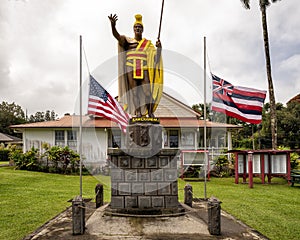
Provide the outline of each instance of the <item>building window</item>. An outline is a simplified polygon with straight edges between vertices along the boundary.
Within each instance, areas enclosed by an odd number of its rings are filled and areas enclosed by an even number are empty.
[[[70,148],[71,149],[75,151],[77,150],[77,131],[70,130],[64,131],[66,130],[56,130],[55,133],[55,145],[58,146],[62,147],[69,146]]]
[[[77,150],[77,132],[72,130],[68,130],[67,133],[67,146],[68,146],[73,150]]]
[[[168,147],[169,146],[168,137],[168,132],[164,130],[163,133],[163,145],[164,147]]]
[[[194,143],[195,137],[195,136],[194,132],[190,131],[186,131],[185,133],[185,131],[181,133],[181,146],[186,147],[194,147],[195,141]]]
[[[217,147],[216,140],[215,138],[212,138],[209,145],[211,147],[215,147],[213,148]]]
[[[64,147],[65,145],[65,134],[63,130],[56,130],[55,133],[55,145],[58,146]]]
[[[120,148],[121,146],[121,131],[118,129],[109,129],[108,132],[108,147],[113,148]]]
[[[226,147],[226,139],[225,135],[222,135],[218,136],[218,146],[219,148],[223,148]]]
[[[77,140],[77,132],[72,130],[68,130],[67,133],[68,141],[72,141]]]
[[[169,144],[170,148],[178,148],[179,144],[179,135],[178,130],[170,130],[169,133]]]

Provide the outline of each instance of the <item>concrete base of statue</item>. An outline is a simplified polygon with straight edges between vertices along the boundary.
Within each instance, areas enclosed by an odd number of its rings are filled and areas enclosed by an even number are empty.
[[[162,128],[159,124],[159,119],[147,118],[137,119],[132,120],[127,128],[125,140],[125,149],[113,149],[109,150],[108,154],[110,158],[111,170],[111,202],[107,210],[108,211],[119,213],[144,214],[153,214],[172,213],[180,211],[179,207],[178,198],[177,167],[177,149],[162,149]]]

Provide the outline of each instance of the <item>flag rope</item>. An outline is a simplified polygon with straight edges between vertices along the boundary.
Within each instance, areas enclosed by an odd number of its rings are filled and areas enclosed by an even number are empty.
[[[82,43],[83,54],[84,52],[85,61],[87,66],[88,74],[91,75],[90,73],[89,64],[88,64],[86,52],[83,44]]]

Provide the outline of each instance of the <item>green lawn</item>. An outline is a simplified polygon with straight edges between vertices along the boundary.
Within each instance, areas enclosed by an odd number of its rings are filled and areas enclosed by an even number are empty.
[[[9,164],[9,161],[0,161],[0,165],[5,165]]]
[[[72,204],[67,201],[79,194],[79,176],[72,176],[51,174],[22,171],[17,171],[10,167],[0,167],[0,239],[14,240],[19,239],[30,233],[66,208]],[[213,195],[222,201],[221,205],[223,209],[257,230],[271,239],[299,239],[300,233],[300,209],[299,205],[300,193],[300,186],[289,187],[284,179],[273,179],[271,185],[261,185],[257,178],[253,189],[249,189],[247,184],[240,184],[236,185],[233,178],[226,178],[222,179],[214,178],[207,182],[207,196],[209,197]],[[110,192],[109,185],[110,177],[101,177],[83,176],[83,198],[94,198],[94,188],[98,182],[104,183],[104,191],[105,201],[109,202]],[[204,198],[204,182],[189,182],[193,187],[194,197]],[[186,183],[179,179],[179,200],[183,201],[183,189]]]
[[[234,184],[234,178],[212,178],[210,182],[207,183],[207,197],[215,196],[222,201],[221,208],[260,232],[271,239],[285,240],[292,240],[300,239],[300,185],[295,185],[295,187],[288,186],[287,181],[280,178],[276,178],[272,179],[272,184],[261,185],[261,179],[255,179],[254,186],[251,190],[247,184]],[[189,184],[193,186],[193,191],[196,197],[204,197],[204,182],[190,182]],[[186,183],[179,179],[179,188],[183,188]],[[180,197],[181,199],[183,195],[179,190]]]
[[[8,167],[1,167],[0,170],[0,230],[0,239],[12,240],[21,239],[26,235],[33,231],[59,213],[67,207],[71,205],[71,203],[67,201],[79,194],[79,176],[74,176],[51,174],[14,170]],[[94,198],[94,189],[98,181],[94,177],[88,176],[84,176],[83,187],[83,197],[88,198]]]

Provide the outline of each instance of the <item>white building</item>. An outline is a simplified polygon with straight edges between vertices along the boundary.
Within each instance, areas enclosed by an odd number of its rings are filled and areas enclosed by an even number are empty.
[[[204,120],[199,119],[200,115],[190,107],[175,99],[169,95],[164,93],[155,114],[156,117],[160,118],[160,123],[163,128],[163,144],[162,148],[174,148],[180,150],[199,150],[204,149]],[[24,153],[33,147],[43,151],[43,144],[46,143],[50,145],[68,146],[72,149],[78,151],[79,147],[79,129],[80,117],[77,115],[71,115],[67,114],[59,120],[24,124],[10,126],[17,131],[22,132],[23,136],[23,147]],[[87,162],[106,162],[108,149],[120,147],[122,148],[124,139],[118,126],[114,123],[106,119],[99,117],[86,116],[82,117],[82,140],[83,154]],[[207,145],[208,149],[216,154],[222,151],[231,149],[231,131],[240,128],[240,126],[206,121],[207,137]]]

